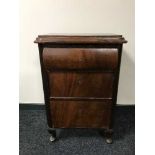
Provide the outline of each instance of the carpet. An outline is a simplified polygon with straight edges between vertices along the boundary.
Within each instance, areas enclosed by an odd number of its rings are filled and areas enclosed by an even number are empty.
[[[114,133],[113,138],[114,142],[111,144],[106,144],[105,139],[98,130],[94,129],[58,129],[57,134],[58,140],[53,143],[49,141],[50,135],[47,130],[47,126],[45,110],[44,106],[35,105],[31,106],[26,105],[24,106],[20,104],[19,111],[19,154],[22,155],[134,155],[135,153],[135,106],[117,106],[115,110],[114,129]]]

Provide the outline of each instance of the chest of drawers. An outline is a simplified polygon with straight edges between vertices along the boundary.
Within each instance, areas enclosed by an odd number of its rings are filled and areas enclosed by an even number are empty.
[[[71,36],[67,35],[41,35],[36,38],[35,43],[38,43],[42,75],[44,95],[46,108],[47,118],[49,129],[52,135],[51,140],[52,142],[55,139],[56,133],[55,129],[60,128],[93,128],[104,129],[107,143],[111,143],[113,112],[117,100],[117,96],[118,84],[122,50],[122,45],[127,41],[120,35],[80,35],[82,36],[74,35]]]

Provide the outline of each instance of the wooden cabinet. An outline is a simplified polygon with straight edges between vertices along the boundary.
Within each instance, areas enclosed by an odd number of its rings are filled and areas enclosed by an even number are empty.
[[[117,93],[121,58],[122,48],[122,44],[127,42],[121,35],[80,35],[82,36],[74,35],[70,36],[64,35],[39,35],[35,41],[39,45],[39,50],[44,92],[48,124],[52,134],[55,135],[55,128],[98,128],[105,129],[106,137],[106,141],[110,144],[112,141],[111,137],[112,131],[112,124],[113,110],[116,103],[117,97]]]

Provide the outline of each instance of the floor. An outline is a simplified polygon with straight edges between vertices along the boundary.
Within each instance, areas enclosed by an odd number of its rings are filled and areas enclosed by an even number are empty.
[[[134,106],[117,106],[116,108],[114,126],[113,144],[106,144],[105,140],[98,130],[92,129],[69,129],[57,130],[57,134],[58,140],[53,143],[52,144],[49,140],[50,135],[47,131],[45,110],[43,106],[20,106],[20,110],[19,115],[20,116],[19,123],[19,130],[20,132],[19,137],[19,141],[20,155],[134,155],[135,153],[135,110]]]

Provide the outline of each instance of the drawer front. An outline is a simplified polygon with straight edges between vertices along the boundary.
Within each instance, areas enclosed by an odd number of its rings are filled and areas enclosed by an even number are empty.
[[[114,48],[44,48],[43,53],[43,62],[46,69],[47,70],[66,69],[99,69],[110,70],[112,71],[116,69],[118,64],[118,49]]]
[[[105,98],[112,98],[112,93],[113,87],[114,77],[113,73],[92,72],[91,72],[50,72],[49,75],[49,81],[50,93],[50,97],[86,97]]]
[[[50,104],[51,113],[52,119],[52,123],[54,128],[75,128],[73,127],[80,128],[105,128],[109,127],[111,118],[112,103],[109,99],[109,101],[82,101],[51,101]]]

